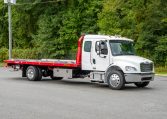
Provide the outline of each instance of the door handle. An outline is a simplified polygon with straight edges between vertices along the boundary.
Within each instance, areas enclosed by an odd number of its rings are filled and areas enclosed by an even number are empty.
[[[96,64],[96,61],[93,57],[93,64]]]

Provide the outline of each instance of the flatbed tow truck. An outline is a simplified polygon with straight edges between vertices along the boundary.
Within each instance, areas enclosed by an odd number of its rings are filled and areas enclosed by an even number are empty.
[[[8,65],[6,66],[22,70],[22,77],[27,77],[31,81],[38,81],[42,80],[42,77],[50,77],[55,80],[60,80],[64,78],[70,79],[71,78],[81,78],[90,77],[91,82],[95,82],[104,83],[108,84],[111,89],[119,90],[124,88],[125,84],[134,83],[138,87],[144,87],[148,85],[150,81],[154,80],[154,65],[152,61],[142,57],[136,56],[134,52],[133,40],[126,38],[118,36],[100,35],[82,35],[78,41],[78,48],[76,58],[76,60],[47,59],[36,60],[26,59],[11,59],[3,61]]]

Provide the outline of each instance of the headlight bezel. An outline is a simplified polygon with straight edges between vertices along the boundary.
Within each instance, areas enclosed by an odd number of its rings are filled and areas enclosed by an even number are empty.
[[[130,71],[135,71],[136,73],[137,70],[138,69],[132,66],[125,66],[125,70],[129,72]]]

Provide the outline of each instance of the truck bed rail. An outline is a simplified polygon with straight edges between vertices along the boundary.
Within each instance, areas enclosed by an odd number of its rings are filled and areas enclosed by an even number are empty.
[[[28,65],[43,66],[58,67],[62,67],[73,68],[77,68],[81,66],[79,65],[77,65],[75,60],[67,60],[51,59],[43,59],[39,60],[27,59],[13,59],[9,60],[5,60],[4,62],[8,64],[6,65]]]

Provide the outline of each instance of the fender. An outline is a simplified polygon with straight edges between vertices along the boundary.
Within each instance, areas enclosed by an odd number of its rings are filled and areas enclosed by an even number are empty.
[[[108,73],[112,70],[115,70],[120,71],[124,73],[122,69],[120,67],[113,64],[111,64],[107,69],[105,72],[105,84],[107,81],[107,77]]]

